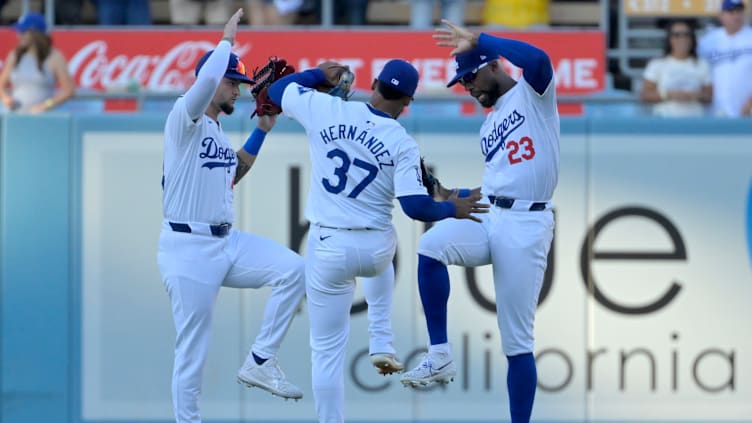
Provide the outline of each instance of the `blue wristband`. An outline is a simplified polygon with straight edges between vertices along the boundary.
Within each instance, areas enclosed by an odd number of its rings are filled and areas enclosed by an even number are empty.
[[[256,128],[249,137],[243,147],[245,151],[252,155],[258,155],[260,149],[265,139],[266,132],[258,128]]]
[[[469,197],[471,194],[471,190],[466,188],[461,188],[463,189],[459,189],[458,196],[458,198]]]

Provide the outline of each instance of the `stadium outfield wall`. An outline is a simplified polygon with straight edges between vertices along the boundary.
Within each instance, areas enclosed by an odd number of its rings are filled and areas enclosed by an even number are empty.
[[[536,358],[539,366],[539,388],[534,416],[538,422],[752,422],[752,217],[752,120],[679,120],[596,118],[562,119],[561,176],[554,200],[557,225],[538,314]],[[95,115],[50,114],[42,116],[4,115],[0,121],[0,423],[56,422],[65,423],[171,422],[170,382],[174,336],[169,304],[155,261],[161,221],[162,115],[151,114]],[[471,268],[453,268],[449,334],[458,362],[458,378],[450,385],[423,391],[406,390],[395,377],[378,377],[367,360],[367,324],[361,291],[356,292],[346,370],[348,422],[506,422],[505,362],[498,343],[490,267]],[[267,291],[225,289],[219,295],[202,399],[205,422],[307,422],[313,420],[307,316],[303,304],[279,353],[287,375],[304,388],[304,400],[289,403],[235,383],[235,374],[258,328]],[[236,189],[236,228],[271,238],[303,254],[307,227],[303,212],[309,181],[308,151],[304,134],[296,123],[282,119],[268,138],[252,171]],[[478,186],[483,168],[477,137],[481,117],[431,119],[417,116],[403,119],[440,179],[448,186]],[[415,278],[417,241],[427,225],[406,219],[397,205],[393,214],[399,237],[394,312],[395,347],[412,366],[427,343]],[[254,123],[239,116],[222,121],[235,146],[240,146]]]

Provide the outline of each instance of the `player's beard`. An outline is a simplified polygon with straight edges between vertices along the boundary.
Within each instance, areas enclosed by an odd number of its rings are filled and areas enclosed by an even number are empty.
[[[489,108],[493,107],[501,95],[501,90],[500,86],[498,82],[494,80],[488,88],[480,93],[485,94],[483,101],[478,97],[477,100],[484,108]]]
[[[224,113],[228,115],[232,114],[234,110],[234,105],[228,102],[223,102],[225,103],[220,104],[220,110]]]

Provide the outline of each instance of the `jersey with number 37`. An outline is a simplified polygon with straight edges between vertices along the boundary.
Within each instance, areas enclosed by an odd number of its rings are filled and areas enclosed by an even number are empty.
[[[482,188],[484,194],[523,200],[538,201],[550,201],[558,181],[560,128],[556,99],[554,78],[552,78],[546,90],[542,95],[536,92],[523,77],[515,86],[499,98],[481,127],[481,150],[485,158],[485,167]]]
[[[308,200],[306,207],[306,217],[312,224],[342,228],[362,228],[385,229],[391,227],[393,200],[397,197],[412,195],[428,195],[422,183],[419,164],[420,156],[417,143],[396,120],[375,113],[366,103],[346,101],[302,86],[293,82],[285,88],[281,104],[284,114],[298,121],[305,129],[309,141],[311,164],[311,175]]]

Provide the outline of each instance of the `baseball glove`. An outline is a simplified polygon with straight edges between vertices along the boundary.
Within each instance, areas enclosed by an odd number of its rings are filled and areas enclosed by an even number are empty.
[[[423,158],[422,157],[420,161],[421,173],[422,181],[428,192],[431,197],[434,197],[437,192],[438,188],[440,184],[439,180],[435,177],[432,174],[428,169]]]
[[[275,115],[281,113],[281,108],[272,102],[268,95],[268,87],[277,80],[287,75],[294,73],[295,69],[292,65],[288,65],[285,59],[274,57],[270,57],[268,63],[262,67],[255,69],[251,78],[257,82],[251,87],[251,93],[256,102],[256,107],[250,118],[258,115],[262,116],[267,115]]]

